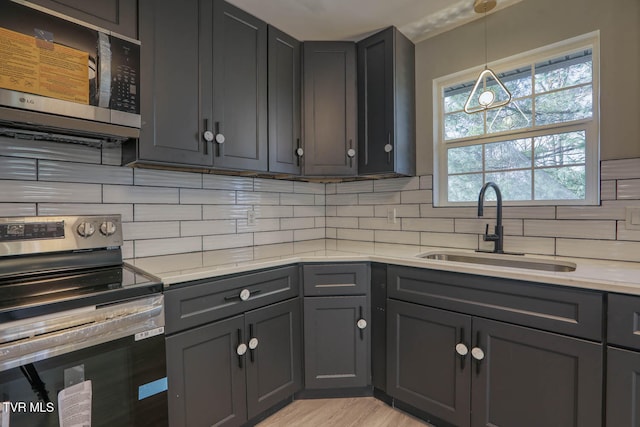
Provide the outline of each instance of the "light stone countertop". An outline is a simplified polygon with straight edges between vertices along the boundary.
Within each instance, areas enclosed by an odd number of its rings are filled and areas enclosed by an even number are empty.
[[[280,266],[303,262],[373,262],[514,279],[580,288],[640,295],[640,263],[532,255],[517,256],[521,259],[576,263],[576,270],[572,272],[555,272],[446,261],[429,260],[417,257],[422,253],[436,252],[475,253],[471,251],[446,248],[393,245],[366,245],[355,242],[351,245],[342,244],[337,250],[313,250],[303,249],[284,255],[261,259],[232,262],[226,262],[214,256],[207,256],[207,252],[199,252],[137,259],[126,261],[159,277],[167,288],[175,284]]]

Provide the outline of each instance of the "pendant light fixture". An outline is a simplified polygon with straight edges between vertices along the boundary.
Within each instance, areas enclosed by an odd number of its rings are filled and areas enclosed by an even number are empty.
[[[504,106],[510,102],[512,97],[510,92],[503,84],[492,70],[488,68],[487,51],[487,36],[486,13],[494,8],[497,4],[496,0],[474,0],[474,12],[484,14],[485,57],[485,68],[480,74],[465,104],[464,109],[466,113],[470,114]]]

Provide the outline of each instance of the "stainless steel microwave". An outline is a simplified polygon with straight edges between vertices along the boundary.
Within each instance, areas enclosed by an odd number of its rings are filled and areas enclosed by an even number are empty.
[[[54,12],[22,0],[0,0],[0,134],[41,139],[68,140],[72,142],[110,141],[115,142],[138,137],[140,125],[140,42]]]

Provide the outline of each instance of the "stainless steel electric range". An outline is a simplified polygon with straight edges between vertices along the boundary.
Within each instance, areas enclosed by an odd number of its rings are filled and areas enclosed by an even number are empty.
[[[158,279],[122,261],[122,223],[119,215],[103,216],[18,217],[0,218],[0,425],[6,421],[11,426],[161,426],[167,423],[167,390],[164,338],[164,313],[162,283]]]

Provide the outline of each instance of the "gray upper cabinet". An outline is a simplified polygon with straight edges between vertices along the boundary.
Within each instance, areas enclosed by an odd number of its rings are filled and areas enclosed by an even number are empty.
[[[97,26],[134,39],[138,39],[137,23],[138,14],[136,0],[94,0],[90,1],[82,0],[29,0],[31,2],[63,14]]]
[[[299,175],[303,156],[301,145],[301,73],[300,42],[274,27],[268,26],[268,94],[269,104],[268,108],[269,122],[269,172]]]
[[[415,175],[415,49],[413,43],[394,27],[390,27],[357,43],[358,77],[358,175],[387,174]]]
[[[357,141],[356,53],[355,44],[351,42],[305,42],[303,46],[304,130],[304,175],[315,176],[353,176],[357,174],[358,159]]]
[[[206,77],[211,71],[210,44],[200,42],[204,34],[210,33],[212,8],[210,1],[188,0],[177,2],[170,0],[140,0],[140,37],[143,47],[141,51],[141,105],[142,124],[139,144],[129,143],[123,148],[123,163],[139,161],[154,163],[203,166],[211,164],[212,158],[202,134],[204,130],[203,109],[211,103],[211,94],[202,90],[201,85],[205,85]]]
[[[213,108],[212,131],[214,135],[213,147],[214,155],[213,166],[217,168],[266,171],[268,166],[267,148],[268,140],[267,115],[267,24],[261,20],[221,0],[214,0],[213,29]]]

